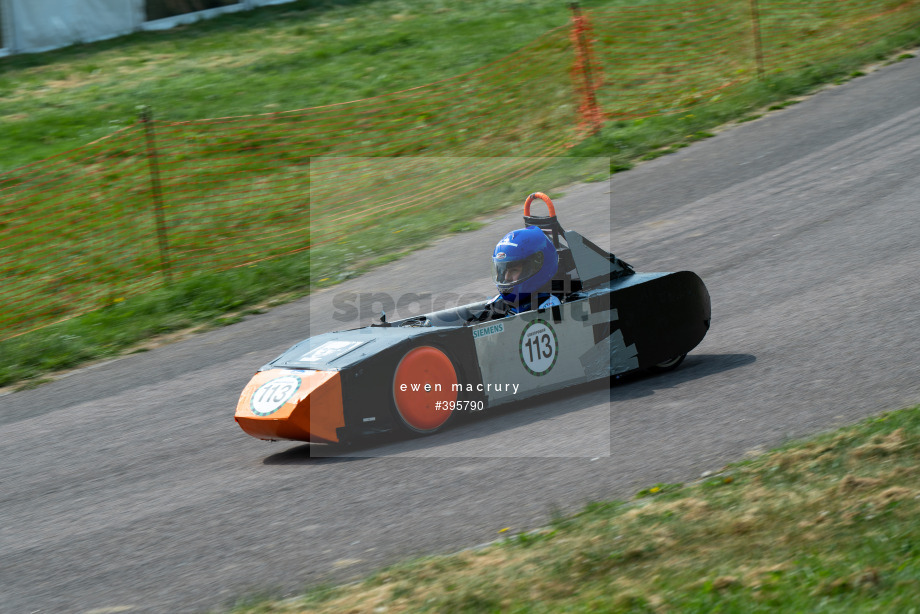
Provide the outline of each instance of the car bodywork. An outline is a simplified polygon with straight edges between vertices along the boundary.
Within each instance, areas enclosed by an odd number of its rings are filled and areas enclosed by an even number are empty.
[[[546,392],[638,370],[673,367],[704,338],[710,323],[710,298],[703,281],[693,272],[641,273],[573,231],[564,231],[557,221],[551,199],[536,192],[525,201],[525,223],[540,226],[556,245],[560,258],[560,278],[553,281],[554,294],[563,297],[560,305],[482,321],[489,303],[481,302],[369,327],[319,334],[295,345],[258,371],[241,394],[235,417],[244,432],[267,440],[284,439],[328,443],[348,442],[365,435],[397,430],[427,434],[441,429],[462,406],[482,409],[541,395]],[[536,197],[545,201],[550,211],[549,217],[530,217],[529,206]]]

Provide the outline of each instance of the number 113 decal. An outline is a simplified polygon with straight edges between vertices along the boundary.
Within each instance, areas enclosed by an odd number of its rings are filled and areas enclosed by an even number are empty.
[[[522,364],[529,373],[536,376],[542,376],[549,372],[554,366],[558,356],[558,345],[556,333],[549,323],[541,319],[537,319],[527,324],[521,334],[519,352]]]

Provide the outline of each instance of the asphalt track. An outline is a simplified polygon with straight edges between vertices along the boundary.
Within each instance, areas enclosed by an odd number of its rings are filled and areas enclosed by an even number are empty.
[[[562,223],[608,245],[642,271],[693,269],[705,280],[713,297],[711,333],[680,369],[668,375],[579,389],[490,415],[433,437],[372,445],[347,456],[313,458],[297,443],[265,443],[244,435],[231,419],[238,394],[255,368],[307,334],[343,326],[330,316],[333,297],[346,292],[488,292],[488,255],[499,236],[520,224],[518,211],[497,217],[480,231],[448,238],[383,270],[235,325],[86,370],[31,391],[0,396],[0,610],[4,613],[57,612],[188,612],[222,607],[250,591],[293,593],[309,583],[350,578],[385,563],[424,553],[447,552],[492,540],[501,528],[524,529],[545,523],[555,511],[573,511],[592,499],[624,498],[652,483],[688,481],[755,451],[880,412],[920,403],[920,70],[919,57],[890,66],[623,174],[606,183],[574,187],[558,203]]]

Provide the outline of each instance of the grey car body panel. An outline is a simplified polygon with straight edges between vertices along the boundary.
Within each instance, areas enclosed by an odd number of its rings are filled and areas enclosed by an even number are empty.
[[[425,327],[393,326],[385,327],[374,326],[350,330],[326,333],[307,339],[293,346],[265,367],[275,368],[308,369],[331,371],[339,371],[353,366],[387,349],[416,338],[423,337],[431,332],[431,328]]]

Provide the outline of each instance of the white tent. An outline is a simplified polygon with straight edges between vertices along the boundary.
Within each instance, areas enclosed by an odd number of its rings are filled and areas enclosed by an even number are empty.
[[[251,9],[258,6],[289,2],[294,0],[0,0],[0,54],[46,51],[80,42],[90,42],[119,36],[140,30],[163,29],[228,12]]]

